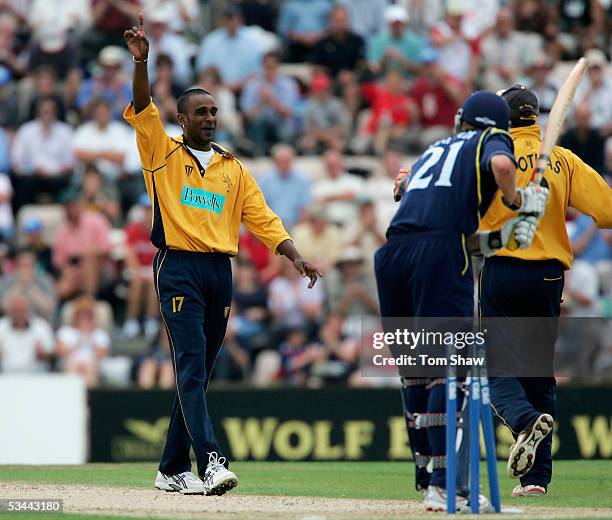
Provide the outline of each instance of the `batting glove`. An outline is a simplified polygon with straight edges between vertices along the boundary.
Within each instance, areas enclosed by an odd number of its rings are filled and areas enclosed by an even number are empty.
[[[479,238],[480,251],[486,257],[494,256],[500,248],[505,247],[512,250],[528,248],[531,244],[535,235],[537,229],[538,219],[534,216],[522,216],[508,220],[500,230],[480,233]]]
[[[396,202],[400,201],[402,197],[406,190],[409,180],[411,171],[410,168],[401,168],[395,180],[394,188],[393,192],[394,196],[394,201]]]
[[[510,248],[515,245],[512,239],[513,237],[516,242],[518,248],[525,249],[531,246],[536,232],[539,220],[536,216],[531,215],[529,216],[522,216],[518,218],[510,236],[504,244],[504,247]]]
[[[515,200],[512,204],[509,204],[503,197],[502,200],[506,206],[520,214],[527,215],[532,215],[539,219],[541,218],[544,213],[549,195],[549,191],[546,187],[536,186],[529,186],[525,188],[517,189]]]

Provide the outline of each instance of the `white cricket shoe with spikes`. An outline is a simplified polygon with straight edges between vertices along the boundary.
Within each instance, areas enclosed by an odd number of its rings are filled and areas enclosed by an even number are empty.
[[[547,489],[545,487],[537,485],[527,485],[523,486],[518,484],[513,490],[511,496],[513,497],[536,496],[543,496],[547,493]]]
[[[424,503],[427,511],[438,512],[447,512],[447,495],[445,489],[435,486],[430,485],[427,490],[424,496]],[[456,512],[461,513],[470,513],[470,507],[468,499],[457,494],[456,499]],[[479,508],[480,512],[491,512],[493,511],[488,499],[483,495],[479,495]]]
[[[184,472],[174,475],[166,475],[158,471],[155,483],[155,488],[169,492],[178,492],[182,494],[204,494],[205,492],[204,482],[191,472]]]
[[[236,475],[227,469],[224,465],[226,461],[225,457],[219,457],[217,452],[209,452],[209,463],[205,471],[203,479],[206,495],[222,495],[229,491],[237,486],[238,482]]]
[[[522,477],[530,471],[534,464],[537,447],[544,438],[552,432],[554,424],[552,416],[548,414],[541,414],[529,430],[520,434],[511,449],[507,466],[508,476],[514,479]]]

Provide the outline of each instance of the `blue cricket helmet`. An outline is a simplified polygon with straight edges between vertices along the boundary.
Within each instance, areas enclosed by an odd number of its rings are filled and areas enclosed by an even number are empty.
[[[492,92],[486,91],[476,91],[469,96],[464,102],[459,114],[459,119],[480,128],[493,127],[508,130],[509,125],[510,111],[506,100],[502,97]]]

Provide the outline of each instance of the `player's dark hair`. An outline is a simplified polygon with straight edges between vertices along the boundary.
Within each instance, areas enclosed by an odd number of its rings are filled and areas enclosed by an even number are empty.
[[[204,89],[199,87],[196,87],[185,90],[178,98],[177,101],[177,111],[182,114],[186,114],[187,106],[188,101],[192,96],[205,94],[211,96],[211,93]]]

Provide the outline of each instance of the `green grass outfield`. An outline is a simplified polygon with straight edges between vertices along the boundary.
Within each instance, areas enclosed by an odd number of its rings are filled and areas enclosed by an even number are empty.
[[[250,495],[311,496],[315,497],[369,499],[418,499],[419,495],[414,491],[412,464],[395,462],[322,462],[308,463],[234,462],[232,468],[240,478],[239,494]],[[559,461],[554,463],[554,479],[547,496],[537,499],[509,499],[510,490],[518,482],[505,477],[505,463],[498,464],[503,505],[508,506],[534,505],[546,507],[610,508],[612,518],[612,461]],[[29,483],[121,487],[151,489],[156,470],[155,463],[133,463],[129,464],[89,464],[81,466],[0,466],[0,487],[2,481],[20,481]],[[27,519],[69,519],[101,518],[91,515],[0,513],[1,517]],[[481,469],[481,489],[488,495],[485,464]],[[114,516],[112,520],[118,520],[122,517]]]

